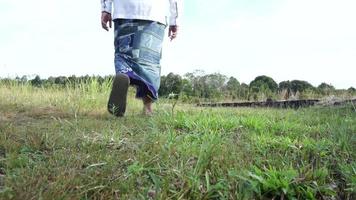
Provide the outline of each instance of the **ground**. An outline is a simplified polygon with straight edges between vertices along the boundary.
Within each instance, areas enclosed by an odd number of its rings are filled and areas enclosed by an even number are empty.
[[[205,199],[351,199],[355,197],[356,187],[356,164],[355,160],[356,132],[356,113],[352,105],[333,107],[325,107],[321,106],[299,109],[245,108],[200,108],[178,102],[172,110],[175,100],[159,100],[155,105],[155,114],[151,117],[141,116],[141,102],[134,99],[131,91],[126,117],[116,118],[106,112],[106,103],[109,90],[92,86],[85,86],[74,88],[34,88],[30,86],[0,86],[0,199]]]

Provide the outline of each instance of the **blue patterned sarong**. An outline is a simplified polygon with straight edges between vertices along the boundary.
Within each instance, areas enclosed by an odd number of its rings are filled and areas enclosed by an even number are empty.
[[[160,76],[161,68],[160,64],[162,45],[166,25],[156,22],[144,20],[128,19],[114,19],[114,29],[115,37],[114,41],[115,49],[115,68],[116,74],[123,73],[127,75],[130,79],[130,84],[137,86],[136,98],[141,98],[147,96],[154,100],[158,99],[158,91],[160,84]]]

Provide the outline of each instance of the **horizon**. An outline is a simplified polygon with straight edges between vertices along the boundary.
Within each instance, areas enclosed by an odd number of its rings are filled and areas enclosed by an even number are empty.
[[[37,76],[39,76],[41,80],[46,80],[51,77],[53,78],[60,77],[62,76],[67,78],[72,76],[79,77],[83,77],[87,76],[92,77],[98,76],[104,78],[102,77],[110,76],[114,76],[114,74],[102,74],[104,75],[96,74],[87,74],[77,75],[73,74],[69,75],[52,75],[43,77],[37,74],[33,74],[31,75],[25,75],[17,76],[19,75],[8,77],[4,77],[0,76],[0,80],[8,78],[13,80],[17,78],[21,78],[25,76],[26,76],[27,80],[28,81],[32,80]],[[240,86],[242,84],[250,85],[250,83],[260,76],[266,76],[264,75],[259,75],[249,82],[242,82],[235,77],[233,76],[227,76],[229,75],[219,73],[220,72],[207,73],[204,71],[197,69],[196,69],[191,72],[188,72],[184,74],[178,74],[171,72],[168,73],[163,75],[161,73],[161,76],[166,76],[170,73],[172,73],[181,77],[184,78],[187,73],[193,73],[197,71],[203,73],[199,75],[206,75],[218,73],[227,77],[226,82],[231,77],[232,77],[236,78],[239,82]],[[356,88],[352,86],[351,86],[344,88],[336,88],[332,83],[322,82],[316,85],[315,85],[311,83],[307,80],[298,79],[288,80],[276,81],[273,77],[269,77],[271,78],[279,85],[281,82],[286,81],[290,81],[288,82],[295,81],[305,81],[310,84],[314,87],[316,88],[320,85],[324,83],[334,87],[337,90],[346,90],[350,88]]]
[[[349,0],[341,0],[337,2],[330,0],[301,0],[297,2],[292,0],[272,0],[267,2],[262,0],[251,1],[245,0],[225,0],[218,2],[199,0],[185,0],[182,22],[177,39],[170,43],[166,37],[163,46],[162,69],[162,75],[166,75],[171,72],[182,76],[197,69],[204,71],[208,74],[217,73],[235,77],[239,82],[250,83],[256,76],[265,75],[274,79],[277,83],[288,80],[304,80],[315,86],[325,83],[333,85],[337,89],[346,89],[350,87],[356,87],[356,80],[353,76],[356,72],[356,26],[351,26],[356,18],[355,8],[356,2]],[[23,2],[7,0],[0,0],[0,17],[7,20],[0,21],[0,27],[6,27],[0,34],[0,56],[0,77],[12,77],[37,74],[41,77],[57,76],[114,75],[113,56],[113,31],[107,32],[100,28],[100,1],[90,2],[79,0],[74,2],[37,0],[43,9],[39,12],[34,12],[36,4],[27,1]],[[82,9],[84,1],[87,5]]]

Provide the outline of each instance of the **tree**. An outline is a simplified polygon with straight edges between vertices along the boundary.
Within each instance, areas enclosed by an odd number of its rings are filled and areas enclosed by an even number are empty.
[[[356,93],[356,89],[353,87],[351,87],[347,89],[348,93],[352,93],[350,94],[355,93]]]
[[[78,83],[77,78],[75,75],[71,75],[73,76],[69,76],[67,79],[70,85],[74,86],[75,85]]]
[[[294,80],[292,81],[291,82],[291,88],[293,93],[306,91],[307,90],[313,90],[314,88],[311,84],[305,81],[298,80]]]
[[[241,84],[238,91],[238,97],[241,99],[249,100],[249,86],[247,84],[243,83],[241,83]]]
[[[270,77],[263,75],[255,78],[250,84],[250,88],[255,92],[259,92],[267,89],[271,91],[272,92],[276,92],[278,88],[278,84]]]
[[[202,77],[201,78],[200,82],[202,82],[203,86],[203,90],[204,98],[219,98],[223,95],[223,91],[227,78],[226,76],[219,73],[215,73],[213,74],[209,74]]]
[[[21,83],[26,83],[28,80],[27,76],[25,75],[21,77]]]
[[[289,98],[291,95],[292,90],[291,87],[291,82],[289,81],[283,81],[279,83],[278,89],[281,94],[282,92],[283,98],[284,99],[289,99]]]
[[[278,87],[279,91],[282,91],[287,89],[291,89],[291,82],[289,81],[283,81],[281,82],[280,82]]]
[[[64,76],[58,76],[60,77],[56,77],[55,80],[55,84],[64,85],[66,84],[67,78]]]
[[[183,87],[182,80],[182,79],[180,75],[172,74],[174,73],[170,73],[166,76],[162,76],[161,79],[161,85],[159,90],[159,94],[162,96],[166,96],[172,93],[177,94],[179,94],[182,90],[182,85]]]
[[[235,78],[231,76],[227,82],[226,84],[226,88],[230,96],[234,99],[238,96],[238,92],[240,85],[239,81]]]
[[[194,96],[193,86],[191,82],[188,79],[184,78],[182,80],[182,92],[189,97],[192,96]]]
[[[31,85],[38,87],[40,87],[42,85],[42,81],[39,75],[36,75],[35,78],[30,81],[31,83]]]
[[[250,95],[252,95],[254,100],[270,98],[272,98],[273,94],[277,91],[278,87],[278,84],[270,77],[263,75],[255,78],[250,84]]]
[[[51,86],[55,84],[55,77],[49,76],[51,77],[47,77],[49,78],[45,81],[46,83],[46,85]]]
[[[326,95],[330,95],[331,92],[335,91],[335,88],[330,84],[325,83],[321,83],[317,88],[317,89],[321,94]]]
[[[204,94],[204,84],[203,77],[205,76],[205,72],[201,70],[196,70],[192,73],[186,73],[184,76],[186,80],[188,80],[191,86],[192,90],[192,95],[196,97],[203,98]]]

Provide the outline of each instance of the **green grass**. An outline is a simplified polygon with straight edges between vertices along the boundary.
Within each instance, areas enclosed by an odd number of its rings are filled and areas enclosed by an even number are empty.
[[[133,90],[130,91],[127,115],[123,118],[115,118],[107,113],[106,106],[110,83],[100,86],[93,80],[75,87],[42,89],[24,85],[0,86],[0,199],[274,199],[355,199],[356,187],[356,164],[355,160],[356,134],[356,113],[351,105],[339,107],[317,107],[296,110],[290,109],[216,108],[201,108],[178,103],[172,115],[172,103],[166,100],[160,100],[155,105],[156,114],[152,117],[141,116],[141,102],[133,98]]]

